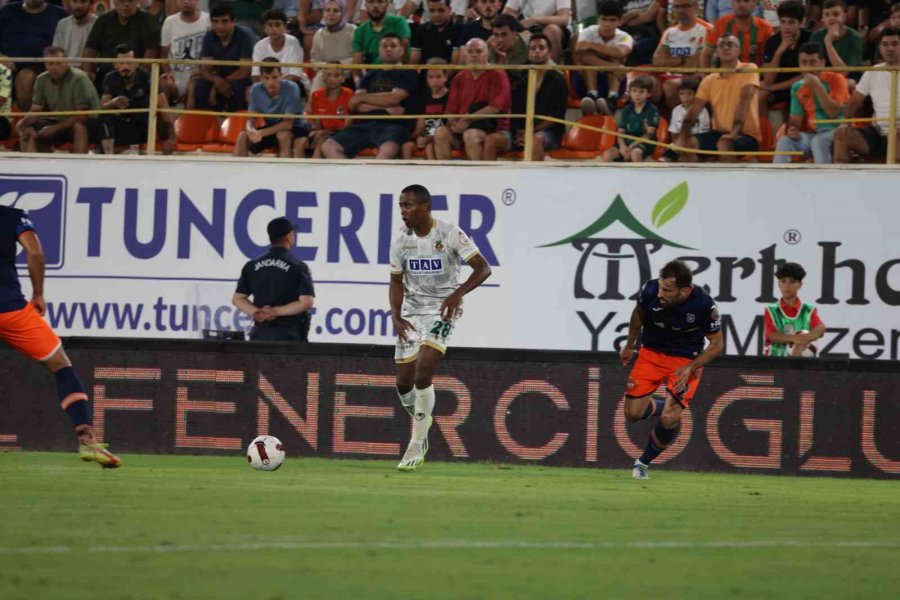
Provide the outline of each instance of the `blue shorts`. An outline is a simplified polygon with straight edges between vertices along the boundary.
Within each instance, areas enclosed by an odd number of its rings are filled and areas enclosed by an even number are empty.
[[[335,134],[332,139],[340,145],[345,155],[349,158],[356,156],[359,152],[367,148],[379,148],[383,144],[391,142],[401,145],[409,140],[409,129],[404,125],[372,121],[352,125]]]
[[[696,135],[700,149],[709,151],[713,151],[717,150],[717,141],[725,134],[718,131],[709,131]],[[753,152],[759,150],[759,141],[752,137],[747,135],[742,135],[733,141],[733,151],[738,152]]]
[[[544,150],[547,151],[558,149],[561,145],[561,138],[555,130],[551,129],[546,129],[537,133],[544,139]]]

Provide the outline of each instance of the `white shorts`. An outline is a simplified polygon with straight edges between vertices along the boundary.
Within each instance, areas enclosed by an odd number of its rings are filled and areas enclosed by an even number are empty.
[[[456,315],[449,321],[443,321],[438,311],[424,315],[409,316],[405,315],[404,318],[414,325],[415,331],[407,331],[407,339],[404,343],[398,339],[395,350],[395,363],[402,363],[412,362],[417,359],[420,347],[424,345],[432,347],[445,354],[457,322],[462,315],[462,308],[456,310]]]

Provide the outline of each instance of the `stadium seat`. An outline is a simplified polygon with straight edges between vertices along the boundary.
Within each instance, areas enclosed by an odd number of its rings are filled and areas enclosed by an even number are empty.
[[[581,103],[581,98],[579,97],[574,85],[573,78],[573,71],[568,69],[563,71],[563,73],[567,87],[568,92],[567,103],[567,108],[576,108],[580,109]]]
[[[239,114],[235,114],[227,118],[220,126],[217,138],[213,143],[205,144],[201,148],[203,152],[213,153],[228,154],[232,153],[238,137],[241,132],[245,130],[248,117]],[[242,113],[248,112],[246,111],[239,111]]]
[[[563,140],[561,148],[547,153],[551,158],[566,160],[585,160],[596,159],[607,149],[615,144],[616,138],[616,125],[614,117],[599,115],[589,115],[581,118],[566,134]],[[579,127],[579,124],[605,129],[608,133],[600,132]]]
[[[774,149],[774,144],[775,142],[771,123],[766,115],[760,115],[759,122],[761,132],[760,151],[770,151]]]
[[[204,115],[182,114],[175,122],[176,136],[177,140],[176,151],[181,152],[193,152],[200,151],[204,145],[215,142],[219,134],[220,128],[218,117],[210,115]]]
[[[656,140],[661,143],[665,144],[670,143],[670,133],[668,129],[669,125],[668,121],[664,117],[659,117],[659,123],[656,134]],[[658,146],[654,148],[653,157],[655,160],[659,160],[667,149],[663,146]]]

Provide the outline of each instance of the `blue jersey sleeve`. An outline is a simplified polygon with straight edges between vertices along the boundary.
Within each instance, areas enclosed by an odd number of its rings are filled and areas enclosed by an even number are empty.
[[[705,335],[709,335],[717,333],[721,331],[721,319],[719,311],[716,304],[712,304],[709,310],[708,317],[709,321],[705,330]]]
[[[19,211],[16,220],[16,238],[17,238],[27,231],[35,231],[34,226],[26,211]]]
[[[645,311],[649,311],[651,307],[651,303],[658,294],[657,285],[657,281],[650,279],[642,285],[639,293],[638,302],[639,306]]]

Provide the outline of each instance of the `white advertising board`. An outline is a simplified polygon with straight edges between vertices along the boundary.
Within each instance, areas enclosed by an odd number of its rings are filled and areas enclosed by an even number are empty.
[[[435,166],[398,164],[207,161],[185,157],[157,159],[10,158],[0,161],[0,203],[29,210],[47,254],[48,318],[61,335],[144,337],[200,337],[202,329],[247,328],[250,321],[231,307],[230,298],[243,263],[266,250],[266,222],[283,215],[300,224],[296,254],[310,265],[318,293],[311,335],[313,341],[390,344],[393,340],[387,297],[389,240],[401,223],[396,205],[400,189],[415,182],[427,186],[435,197],[435,216],[459,224],[479,246],[494,270],[485,287],[470,294],[452,345],[461,346],[613,351],[622,341],[639,285],[672,258],[684,258],[696,270],[695,282],[708,286],[723,315],[729,354],[757,354],[762,346],[762,311],[778,295],[774,272],[777,260],[799,261],[809,272],[800,297],[816,304],[829,329],[819,351],[859,358],[896,359],[900,342],[900,247],[895,230],[900,222],[899,174],[890,170],[717,168],[623,168],[508,165]],[[30,290],[22,256],[23,289]]]

